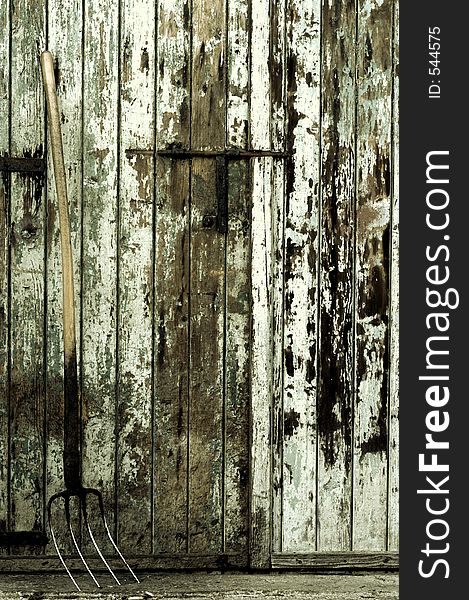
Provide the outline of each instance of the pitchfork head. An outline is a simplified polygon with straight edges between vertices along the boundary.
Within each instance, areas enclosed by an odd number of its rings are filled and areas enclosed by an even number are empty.
[[[83,517],[83,521],[95,550],[117,584],[122,585],[104,556],[95,539],[89,522],[88,513],[88,505],[87,501],[90,496],[95,496],[98,502],[100,515],[107,536],[117,554],[136,582],[139,583],[139,580],[129,565],[120,551],[111,534],[105,517],[104,504],[101,492],[93,488],[79,487],[73,490],[67,489],[53,495],[50,499],[47,506],[47,511],[49,527],[54,545],[60,560],[70,578],[74,584],[78,591],[80,591],[80,587],[71,573],[58,546],[54,530],[52,526],[52,506],[55,500],[63,499],[65,508],[65,516],[68,529],[74,546],[82,562],[90,576],[98,588],[101,587],[86,561],[80,549],[71,524],[70,501],[72,497],[78,498],[79,509]]]

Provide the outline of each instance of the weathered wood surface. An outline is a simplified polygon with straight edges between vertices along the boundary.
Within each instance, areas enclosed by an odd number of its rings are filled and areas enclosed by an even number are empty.
[[[269,565],[271,545],[271,493],[272,477],[271,468],[272,382],[272,270],[271,262],[272,234],[272,159],[263,158],[251,160],[252,195],[251,240],[251,291],[252,295],[251,356],[251,478],[250,507],[251,529],[249,554],[251,567],[264,568]],[[269,1],[262,0],[250,5],[251,36],[249,81],[250,85],[249,144],[253,149],[271,149],[270,124],[270,79],[269,75],[270,37]]]
[[[249,70],[250,38],[248,14],[249,6],[249,0],[230,0],[227,4],[227,90],[226,117],[226,143],[227,147],[243,149],[247,147],[249,131],[249,109],[250,103],[249,84]]]
[[[121,0],[120,43],[119,188],[118,278],[117,412],[116,434],[117,438],[117,490],[118,537],[121,551],[129,553],[137,546],[143,554],[152,551],[152,479],[152,419],[153,413],[152,391],[153,255],[154,163],[150,154],[128,154],[129,148],[151,148],[154,142],[155,19],[144,19],[136,29],[133,16],[149,9],[148,0]],[[138,531],[135,531],[134,516],[140,514]]]
[[[389,414],[388,421],[389,425],[388,502],[388,550],[395,551],[399,550],[399,129],[397,120],[399,101],[399,38],[399,4],[395,1],[393,28],[393,80],[392,159],[392,187],[391,232],[390,295],[390,318],[389,322],[390,336],[390,371]]]
[[[155,311],[154,320],[155,342],[155,396],[154,429],[155,445],[154,464],[154,552],[182,552],[187,550],[187,524],[188,446],[188,352],[189,284],[189,193],[190,185],[188,161],[175,161],[166,158],[158,160],[157,167],[158,192],[155,209]],[[168,244],[166,239],[171,239],[172,243]]]
[[[188,453],[189,299],[189,258],[190,164],[188,160],[176,160],[158,157],[156,167],[155,241],[154,252],[155,273],[154,332],[154,402],[154,552],[183,552],[188,550],[188,508],[187,503],[188,481]],[[156,106],[156,148],[166,148],[172,145],[188,148],[190,143],[190,2],[183,0],[174,1],[161,0],[158,4],[158,23]]]
[[[11,178],[10,203],[10,291],[12,300],[10,304],[10,377],[9,382],[10,418],[10,530],[39,530],[43,529],[44,489],[44,341],[44,283],[45,203],[43,174],[30,175],[12,173]],[[41,0],[32,4],[24,1],[11,3],[11,92],[10,151],[13,156],[44,157],[44,110],[41,81],[38,76],[38,48],[44,47],[45,21],[45,2]]]
[[[269,79],[270,89],[271,149],[279,151],[285,150],[286,120],[287,73],[288,69],[286,51],[287,53],[287,0],[272,0],[270,7],[270,32]],[[275,163],[283,170],[283,162]]]
[[[391,193],[391,146],[393,22],[393,0],[375,1],[359,2],[357,29],[357,81],[356,196],[355,329],[355,376],[353,498],[353,529],[352,550],[385,550],[387,546],[387,494],[388,472],[389,342],[389,301]]]
[[[189,495],[188,500],[189,522],[189,548],[190,552],[222,551],[223,512],[223,372],[225,301],[224,262],[224,238],[215,229],[203,227],[203,216],[216,214],[216,192],[215,161],[211,159],[197,159],[192,162],[190,258],[190,331],[189,440]],[[213,369],[205,368],[209,363]]]
[[[272,277],[271,263],[272,223],[271,203],[272,193],[272,158],[257,158],[252,161],[252,226],[251,254],[252,301],[253,305],[251,332],[251,401],[252,405],[251,444],[251,497],[250,513],[251,525],[250,548],[250,565],[254,568],[265,568],[269,566],[271,546],[271,475],[272,373]]]
[[[377,300],[391,293],[389,279],[389,250],[385,237],[389,227],[391,204],[390,191],[385,184],[390,175],[390,164],[376,156],[385,154],[389,159],[391,144],[392,37],[393,33],[392,4],[361,3],[357,6],[326,1],[316,8],[321,31],[321,56],[321,78],[319,83],[321,96],[320,137],[313,126],[305,130],[303,145],[307,146],[309,160],[320,139],[321,172],[319,191],[314,176],[308,182],[322,200],[313,204],[312,217],[301,231],[313,233],[313,241],[305,243],[311,252],[295,255],[294,270],[289,255],[292,228],[289,211],[300,211],[298,200],[291,206],[291,194],[286,196],[285,251],[285,310],[284,333],[286,353],[284,366],[283,443],[279,452],[274,445],[274,456],[283,452],[284,467],[281,508],[274,511],[277,551],[386,550],[387,493],[388,391],[386,383],[389,373],[388,323],[389,305],[382,306]],[[309,331],[318,326],[319,338],[314,330],[310,341],[319,343],[319,364],[317,396],[315,371],[312,391],[304,392],[304,369],[308,340],[303,337],[308,327],[299,327],[303,315],[310,317]],[[310,309],[292,310],[290,294],[309,280],[304,273],[309,260],[311,282],[299,297],[303,303],[319,281],[319,292]],[[383,434],[384,452],[365,442],[372,439],[378,420]],[[309,413],[312,441],[297,451],[292,450],[306,438],[305,415]],[[301,28],[301,20],[291,19],[292,39]],[[299,463],[307,461],[308,451],[312,454],[308,473],[303,472]],[[284,424],[294,422],[293,436],[287,436]],[[392,414],[396,424],[397,393],[394,392]],[[298,80],[308,80],[313,88],[317,79],[311,74]],[[300,373],[296,372],[295,356],[300,356]],[[294,167],[298,168],[302,158],[295,153]],[[366,219],[368,208],[376,215],[376,219]],[[300,184],[308,181],[307,176],[299,174]],[[309,96],[303,91],[298,97],[303,101]],[[300,112],[301,116],[315,114],[310,110]],[[396,498],[396,474],[392,495]],[[318,303],[318,319],[313,318]],[[302,120],[295,125],[297,134]],[[290,68],[299,66],[290,60]]]
[[[282,485],[283,437],[283,341],[284,300],[283,296],[284,280],[284,232],[285,210],[285,160],[276,160],[273,164],[272,225],[272,441],[272,524],[272,549],[279,551],[282,546],[282,520],[281,516],[283,493]],[[285,151],[286,124],[286,81],[287,77],[286,50],[286,0],[275,0],[271,6],[270,21],[271,34],[270,77],[271,111],[271,148],[277,151]]]
[[[100,489],[106,502],[108,519],[115,530],[116,470],[117,311],[118,163],[118,68],[119,64],[118,3],[102,0],[92,0],[85,4],[85,23],[83,57],[83,193],[81,282],[82,294],[82,372],[81,381],[83,428],[83,478],[86,485]],[[92,510],[93,525],[97,527],[99,514]]]
[[[271,149],[271,98],[269,64],[270,56],[270,35],[269,0],[258,0],[250,5],[251,38],[250,57],[250,113],[249,117],[250,147],[258,149]]]
[[[192,162],[191,179],[190,237],[190,282],[189,363],[190,367],[189,388],[189,493],[188,501],[189,521],[189,552],[221,551],[223,542],[223,507],[224,503],[223,462],[224,443],[223,436],[223,380],[225,308],[225,237],[217,232],[215,227],[204,227],[203,216],[217,214],[217,184],[216,159],[194,158]],[[192,58],[191,147],[195,149],[219,149],[225,146],[225,60],[226,56],[225,23],[225,0],[197,0],[192,2]],[[209,363],[213,369],[205,368]]]
[[[287,149],[291,155],[286,164],[284,268],[284,333],[283,448],[283,529],[282,551],[303,550],[314,548],[316,521],[316,484],[315,480],[317,445],[316,409],[317,371],[317,319],[318,313],[317,266],[318,251],[320,148],[320,7],[318,2],[306,3],[299,0],[293,0],[287,4]]]
[[[192,0],[192,14],[191,25],[192,43],[191,88],[192,92],[191,101],[191,148],[196,149],[223,149],[225,145],[225,112],[226,96],[225,92],[226,54],[225,9],[226,2],[222,0]]]
[[[277,569],[291,569],[315,572],[350,570],[383,570],[398,569],[399,565],[399,556],[397,552],[375,552],[371,553],[361,552],[352,552],[338,552],[298,553],[289,553],[273,554],[272,559],[272,568]]]
[[[249,366],[250,354],[250,253],[251,219],[249,198],[250,192],[249,165],[244,161],[230,163],[228,170],[228,207],[229,221],[226,241],[225,272],[226,299],[225,328],[225,373],[224,377],[225,411],[225,435],[224,446],[225,450],[224,509],[224,552],[243,552],[247,557],[249,498],[249,416],[250,394]]]
[[[70,200],[84,425],[83,481],[104,491],[108,517],[127,555],[155,553],[155,564],[175,565],[193,553],[211,557],[232,551],[255,567],[269,567],[271,549],[275,557],[341,550],[383,551],[397,548],[398,293],[397,90],[397,2],[364,0],[354,4],[324,0],[215,0],[91,0],[83,5],[75,0],[21,1],[0,6],[0,108],[12,117],[0,121],[0,154],[43,156],[46,138],[37,51],[47,44],[56,57]],[[46,206],[41,175],[0,173],[0,448],[0,528],[43,528],[44,499],[62,487],[62,364],[60,255],[52,172],[49,165]],[[226,235],[202,222],[217,209],[216,162],[213,158],[174,158],[157,156],[158,149],[222,150],[226,148],[287,151],[287,158],[258,158],[229,161],[227,170],[229,221]],[[70,550],[64,522],[57,521],[61,547]]]
[[[82,183],[82,71],[81,50],[82,22],[81,7],[71,0],[64,4],[63,0],[48,0],[48,47],[56,58],[56,79],[62,117],[62,132],[68,194],[71,206],[70,215],[70,224],[74,262],[74,281],[75,285],[76,323],[80,322],[81,292],[80,288]],[[46,311],[47,317],[46,390],[47,414],[47,494],[51,495],[63,489],[63,385],[62,372],[63,368],[62,299],[62,272],[57,200],[51,158],[49,153],[48,160],[47,201],[47,243],[46,247],[47,277]],[[54,522],[59,547],[66,552],[70,552],[73,545],[67,530],[62,502],[57,502],[53,508]],[[77,354],[80,355],[80,328],[77,332]],[[51,540],[45,552],[55,552]],[[74,529],[79,530],[79,524],[74,517]]]
[[[284,327],[284,262],[285,176],[284,161],[274,161],[273,170],[272,219],[272,348],[272,437],[271,441],[272,451],[272,509],[272,543],[271,550],[277,552],[282,550],[282,541],[283,521],[282,517],[283,505],[283,442],[284,438],[283,405],[283,382],[284,378],[283,363],[284,349],[283,345]]]
[[[0,172],[0,531],[5,531],[9,529],[8,505],[9,483],[10,476],[8,459],[9,453],[9,336],[9,241],[10,224],[9,219],[9,186],[10,176],[6,173]],[[0,39],[0,115],[8,115],[10,96],[9,82],[10,50],[10,35],[2,35]],[[1,118],[0,123],[0,155],[9,154],[9,118]],[[10,32],[10,7],[9,2],[2,2],[0,9],[0,31]],[[0,554],[4,554],[5,549],[0,549]]]
[[[356,38],[355,23],[356,17],[354,5],[326,1],[323,6],[322,89],[321,255],[320,264],[320,358],[319,369],[320,385],[318,399],[318,515],[317,550],[350,550],[351,538],[351,527],[353,430],[352,411],[354,382],[353,378],[354,360],[353,297],[355,281],[353,275],[354,258],[355,176],[355,48]]]
[[[249,482],[250,370],[250,337],[251,287],[250,266],[251,215],[251,189],[250,166],[249,161],[236,161],[228,164],[227,172],[228,198],[228,227],[225,250],[225,285],[226,293],[225,322],[225,362],[224,383],[225,405],[225,464],[224,497],[225,514],[224,529],[224,551],[231,552],[237,551],[248,555],[249,526]],[[248,148],[249,122],[249,29],[247,0],[236,0],[227,3],[226,28],[226,132],[225,139],[226,148]]]
[[[125,556],[132,569],[137,572],[142,571],[175,570],[186,570],[190,571],[199,570],[216,571],[234,569],[245,569],[247,565],[247,556],[243,554],[200,554],[172,553],[138,556],[138,552],[135,558]],[[63,567],[57,557],[45,556],[0,556],[0,569],[2,573],[11,573],[58,572],[64,574]],[[87,561],[93,573],[108,573],[103,562],[97,556],[89,556]],[[67,557],[67,563],[72,571],[80,571],[83,567],[80,559],[76,556]],[[122,572],[122,562],[116,557],[107,557],[108,562],[116,573]],[[79,577],[89,577],[86,573]]]

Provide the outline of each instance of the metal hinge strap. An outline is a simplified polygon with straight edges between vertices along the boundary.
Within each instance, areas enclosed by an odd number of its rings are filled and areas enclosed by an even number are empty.
[[[46,164],[45,159],[41,158],[8,157],[0,157],[0,172],[12,172],[35,173],[39,172],[41,173],[45,172]]]
[[[266,150],[240,150],[236,149],[214,150],[192,150],[175,148],[169,149],[160,149],[155,151],[150,149],[134,149],[130,148],[125,151],[126,156],[139,155],[143,155],[167,157],[175,159],[187,160],[193,158],[211,158],[224,157],[228,160],[235,160],[266,157],[279,158],[288,158],[290,154],[282,151]]]

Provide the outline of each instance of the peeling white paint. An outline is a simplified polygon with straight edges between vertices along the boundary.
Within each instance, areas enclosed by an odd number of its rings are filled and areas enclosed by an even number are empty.
[[[320,140],[319,136],[320,106],[319,88],[308,85],[307,79],[318,80],[320,72],[320,24],[314,16],[320,14],[320,2],[305,3],[300,0],[293,0],[287,3],[288,26],[288,53],[295,58],[296,69],[293,76],[297,90],[290,98],[290,118],[298,114],[298,125],[290,124],[291,138],[286,140],[294,152],[293,171],[293,187],[288,203],[289,209],[285,215],[285,299],[284,351],[291,358],[284,362],[284,415],[297,415],[299,426],[293,429],[291,436],[285,436],[283,447],[283,462],[294,466],[290,480],[284,473],[283,506],[283,531],[282,550],[287,551],[315,551],[316,537],[316,484],[314,475],[316,470],[316,377],[308,376],[308,364],[312,361],[309,371],[316,370],[317,279],[316,270],[318,251],[319,208],[318,183],[320,171]]]
[[[357,327],[356,354],[357,358],[356,377],[357,392],[354,417],[354,503],[352,548],[358,550],[385,550],[387,546],[387,505],[388,483],[387,463],[388,439],[388,388],[383,389],[389,376],[386,347],[388,343],[389,291],[388,273],[384,272],[389,251],[388,242],[385,232],[391,221],[392,193],[384,181],[391,176],[392,73],[391,69],[393,48],[389,36],[383,37],[382,30],[392,31],[393,0],[383,0],[379,2],[359,2],[358,86],[357,169],[361,176],[357,181],[357,246],[356,287]],[[374,13],[371,7],[380,7],[379,13]],[[384,294],[386,298],[380,302],[379,297]]]

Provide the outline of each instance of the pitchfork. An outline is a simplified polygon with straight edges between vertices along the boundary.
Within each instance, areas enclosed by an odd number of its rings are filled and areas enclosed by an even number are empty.
[[[118,585],[119,581],[95,540],[88,517],[88,499],[93,496],[97,498],[100,514],[105,531],[114,549],[135,580],[139,581],[120,551],[111,534],[106,520],[102,493],[96,489],[84,487],[82,483],[80,443],[81,421],[79,406],[76,345],[74,294],[71,244],[65,169],[62,143],[60,119],[56,89],[52,54],[47,51],[41,54],[41,63],[47,102],[50,137],[57,197],[58,201],[62,260],[63,298],[64,377],[64,447],[63,462],[65,490],[55,494],[50,498],[47,507],[48,524],[53,542],[59,558],[71,580],[80,592],[79,586],[70,571],[58,546],[52,523],[52,506],[55,500],[63,499],[65,510],[65,518],[72,541],[84,566],[96,585],[101,587],[87,563],[81,551],[71,525],[70,498],[77,498],[85,526],[93,545],[101,559]]]

